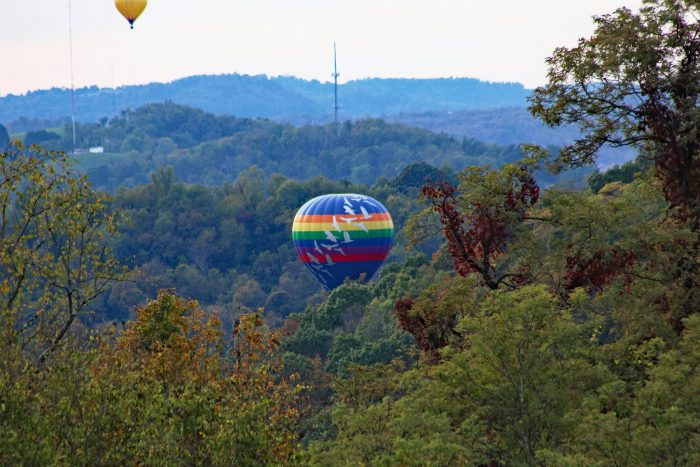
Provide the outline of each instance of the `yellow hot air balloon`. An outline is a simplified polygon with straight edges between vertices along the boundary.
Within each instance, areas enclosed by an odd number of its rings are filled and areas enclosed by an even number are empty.
[[[128,20],[131,25],[132,30],[134,21],[138,18],[145,9],[147,4],[147,0],[115,0],[115,6],[124,17]]]

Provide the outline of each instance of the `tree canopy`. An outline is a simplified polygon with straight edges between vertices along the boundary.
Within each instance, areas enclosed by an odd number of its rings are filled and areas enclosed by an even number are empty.
[[[591,38],[581,39],[575,48],[557,48],[548,60],[548,84],[536,89],[531,99],[530,111],[550,125],[576,124],[584,133],[574,144],[563,147],[556,160],[556,168],[591,163],[602,146],[635,146],[643,157],[651,160],[672,208],[678,208],[680,217],[693,216],[695,229],[700,229],[700,143],[698,139],[700,84],[700,12],[697,2],[689,0],[645,0],[638,14],[626,8],[595,18],[596,30]]]

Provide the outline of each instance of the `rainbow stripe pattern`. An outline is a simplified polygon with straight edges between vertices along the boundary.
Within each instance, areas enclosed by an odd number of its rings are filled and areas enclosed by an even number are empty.
[[[345,194],[328,194],[311,199],[300,208],[295,217],[292,229],[292,237],[299,258],[327,290],[331,290],[343,283],[345,279],[356,280],[370,280],[387,257],[393,243],[394,229],[391,217],[387,209],[375,199],[364,195],[347,193]]]

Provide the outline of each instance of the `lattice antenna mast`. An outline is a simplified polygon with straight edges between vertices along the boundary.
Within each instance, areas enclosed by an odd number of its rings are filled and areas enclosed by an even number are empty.
[[[73,45],[72,22],[72,9],[71,0],[68,0],[69,29],[69,41],[70,63],[71,95],[72,117],[72,130],[73,152],[74,155],[76,151],[76,109],[75,96],[74,77],[73,54]]]
[[[334,41],[334,71],[333,75],[334,81],[334,101],[335,123],[337,127],[338,121],[339,110],[338,97],[338,77],[340,76],[337,70],[337,61],[336,44]]]
[[[112,105],[113,109],[112,114],[112,118],[116,118],[117,114],[116,91],[115,73],[114,70],[114,62],[112,59],[111,65],[111,69],[112,89]]]

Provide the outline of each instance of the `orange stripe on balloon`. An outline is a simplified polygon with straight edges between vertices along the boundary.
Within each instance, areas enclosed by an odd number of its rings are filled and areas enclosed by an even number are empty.
[[[323,223],[332,223],[335,216],[337,223],[345,223],[339,218],[356,218],[355,222],[386,220],[390,220],[391,216],[386,212],[382,213],[369,213],[369,219],[365,219],[361,213],[354,215],[342,213],[331,215],[297,215],[294,220],[295,222]]]

